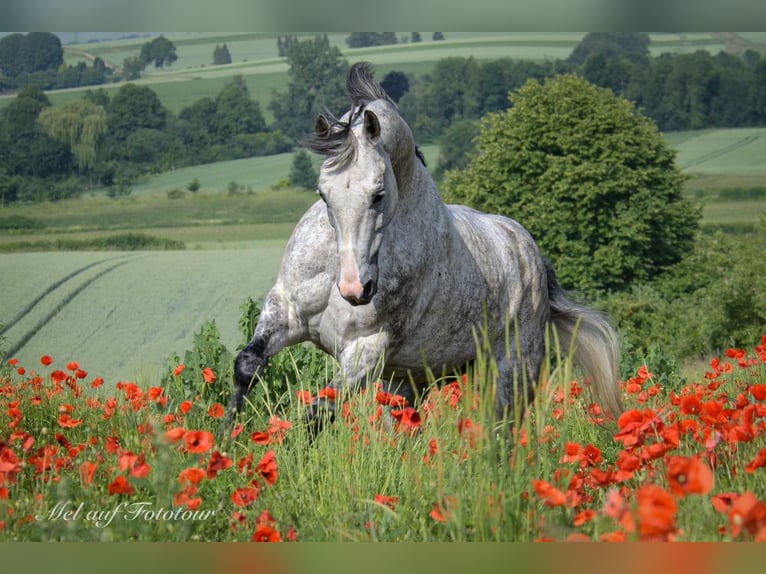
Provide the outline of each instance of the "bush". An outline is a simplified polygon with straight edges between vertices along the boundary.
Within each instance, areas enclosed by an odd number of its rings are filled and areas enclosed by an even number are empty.
[[[177,188],[172,189],[167,191],[167,195],[168,199],[174,200],[178,199],[182,199],[186,194],[187,193],[182,190]]]
[[[197,192],[201,187],[201,185],[198,178],[194,177],[187,185],[187,190],[191,192]]]
[[[514,217],[532,233],[544,254],[553,260],[563,286],[591,295],[630,288],[633,283],[650,280],[679,261],[691,248],[702,212],[682,196],[684,177],[675,164],[675,153],[662,137],[653,121],[639,114],[631,103],[572,74],[546,80],[543,85],[532,79],[510,96],[513,108],[488,115],[482,121],[476,156],[465,170],[448,172],[443,187],[447,201],[467,204],[482,210]]]
[[[289,176],[289,181],[290,185],[313,191],[317,188],[318,174],[314,168],[311,157],[307,151],[300,150],[295,153],[292,163],[291,170]]]

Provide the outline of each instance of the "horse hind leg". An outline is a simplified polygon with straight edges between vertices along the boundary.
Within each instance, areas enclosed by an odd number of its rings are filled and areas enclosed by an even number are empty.
[[[509,340],[497,345],[495,356],[498,370],[495,402],[497,422],[514,422],[520,419],[527,407],[533,402],[537,385],[545,355],[545,344],[543,334],[526,333],[522,331],[517,339],[511,331]]]

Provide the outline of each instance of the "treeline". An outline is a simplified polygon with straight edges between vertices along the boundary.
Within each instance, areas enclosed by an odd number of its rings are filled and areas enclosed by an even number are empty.
[[[188,165],[279,153],[290,150],[294,143],[280,131],[267,126],[259,103],[251,98],[248,87],[242,77],[235,77],[214,97],[205,97],[182,109],[177,116],[165,108],[152,89],[130,83],[122,85],[112,96],[102,88],[87,91],[81,100],[54,106],[40,89],[34,86],[25,87],[0,114],[0,206],[13,201],[57,200],[76,196],[89,188],[106,186],[115,189],[115,197],[129,193],[130,186],[143,174],[161,172]]]
[[[49,32],[31,32],[27,34],[15,33],[0,38],[0,92],[11,91],[33,85],[45,90],[105,84],[119,79],[119,75],[100,58],[96,57],[90,65],[80,61],[75,65],[64,65],[63,50],[59,37]]]
[[[685,54],[665,54],[650,58],[648,35],[628,33],[592,33],[587,35],[568,59],[540,62],[506,59],[479,62],[471,57],[451,57],[438,61],[432,73],[410,81],[410,90],[399,101],[400,108],[421,141],[437,140],[457,120],[475,120],[489,113],[509,108],[508,92],[520,88],[529,78],[538,80],[564,73],[576,73],[596,85],[607,88],[635,103],[642,113],[653,118],[661,131],[766,125],[766,60],[757,52],[749,50],[740,55],[721,52],[715,55],[703,50]]]
[[[142,174],[202,163],[287,152],[311,130],[316,114],[330,111],[341,115],[348,106],[344,80],[350,64],[324,34],[302,40],[295,36],[277,37],[278,48],[284,51],[289,67],[289,80],[286,92],[274,92],[268,106],[275,119],[267,126],[258,101],[252,99],[243,77],[236,77],[216,95],[200,99],[175,115],[168,111],[149,87],[125,84],[110,97],[104,89],[89,90],[81,101],[53,107],[39,86],[26,86],[0,114],[0,205],[15,200],[58,199],[75,195],[90,187],[113,186],[122,194]],[[436,175],[449,168],[459,167],[472,147],[478,118],[510,107],[508,95],[531,79],[540,80],[563,73],[577,73],[596,85],[609,88],[632,101],[664,131],[718,127],[766,125],[766,59],[751,50],[740,55],[700,52],[649,57],[649,35],[630,33],[593,33],[586,35],[567,60],[529,61],[506,58],[480,62],[471,57],[450,57],[438,61],[431,73],[417,77],[393,70],[380,80],[412,127],[418,142],[440,141],[442,152]],[[18,74],[46,73],[61,63],[60,47],[44,34],[10,35],[11,42],[38,42],[37,58],[16,58]],[[135,60],[137,73],[150,62],[159,68],[176,60],[173,44],[161,37],[146,43]],[[224,48],[216,47],[220,61],[225,59]],[[8,67],[0,51],[0,71]]]

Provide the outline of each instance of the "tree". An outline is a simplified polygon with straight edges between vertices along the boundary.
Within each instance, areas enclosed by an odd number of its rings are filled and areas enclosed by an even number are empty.
[[[213,55],[213,65],[223,65],[232,63],[231,55],[225,42],[222,46],[216,45]]]
[[[46,108],[38,115],[38,121],[48,135],[57,140],[66,143],[74,157],[80,170],[84,171],[93,167],[96,161],[97,144],[100,137],[107,131],[107,116],[104,108],[84,100],[80,100]]]
[[[416,42],[420,42],[422,41],[421,34],[418,32],[411,32],[411,42],[416,43]]]
[[[445,39],[443,33],[441,32],[434,32],[432,36],[432,40],[436,41],[440,41]]]
[[[25,35],[18,33],[11,34],[0,39],[0,70],[5,76],[14,78],[23,73],[31,73],[43,71],[54,71],[63,65],[63,50],[59,37],[49,32],[31,32]]]
[[[409,90],[410,84],[409,79],[405,73],[395,70],[387,73],[380,83],[388,95],[396,102]]]
[[[291,170],[289,176],[289,182],[291,186],[298,187],[310,190],[315,190],[318,182],[318,175],[314,167],[310,156],[308,152],[304,150],[300,150],[295,153],[291,166]]]
[[[339,114],[347,108],[349,104],[345,88],[345,80],[349,66],[336,45],[331,47],[327,35],[319,35],[311,39],[296,42],[292,44],[287,56],[289,81],[287,93],[275,92],[269,106],[274,115],[276,127],[289,137],[296,139],[302,137],[312,129],[316,115],[328,111]]]
[[[544,255],[554,260],[562,285],[593,295],[606,291],[621,290],[636,282],[648,280],[679,261],[690,250],[701,212],[682,197],[683,176],[674,162],[674,152],[658,131],[654,122],[638,113],[631,103],[574,75],[561,75],[541,83],[531,80],[511,95],[511,109],[488,115],[482,121],[476,156],[466,170],[447,173],[443,187],[448,200],[468,204],[482,210],[514,217],[528,229],[536,239]]]
[[[122,86],[114,95],[107,110],[109,133],[110,138],[118,142],[124,142],[132,132],[142,128],[158,130],[164,128],[167,117],[167,113],[155,92],[146,86],[140,86],[130,83]]]
[[[123,79],[127,81],[132,81],[140,78],[143,71],[146,67],[146,65],[140,57],[130,56],[123,60]]]
[[[346,42],[349,48],[357,48],[396,44],[398,41],[395,32],[353,32],[346,38]]]
[[[145,66],[153,63],[156,68],[160,69],[165,67],[166,65],[170,65],[177,60],[176,46],[164,36],[160,36],[144,44],[141,49],[140,58]]]
[[[432,77],[432,88],[430,106],[439,125],[442,129],[447,127],[455,118],[475,118],[478,114],[479,99],[480,69],[474,57],[448,57],[437,61]]]
[[[642,62],[648,59],[650,39],[648,34],[631,32],[591,32],[586,35],[581,42],[577,45],[568,59],[571,64],[582,65],[591,54],[602,54],[609,59],[626,58],[634,62]]]
[[[433,172],[434,178],[441,179],[447,170],[464,169],[468,164],[476,147],[476,139],[479,134],[479,123],[475,120],[457,120],[444,133],[440,141],[439,159]]]
[[[247,85],[242,76],[235,76],[216,97],[216,109],[213,124],[214,132],[218,140],[223,144],[236,135],[257,133],[266,129],[266,124],[258,102],[251,99]]]

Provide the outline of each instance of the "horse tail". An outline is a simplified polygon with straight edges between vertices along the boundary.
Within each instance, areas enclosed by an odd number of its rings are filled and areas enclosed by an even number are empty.
[[[618,374],[619,348],[617,335],[604,314],[577,304],[570,300],[563,289],[559,284],[552,263],[545,261],[551,317],[551,321],[555,328],[560,347],[563,352],[572,354],[573,361],[579,366],[590,379],[599,404],[617,418],[623,411]]]

